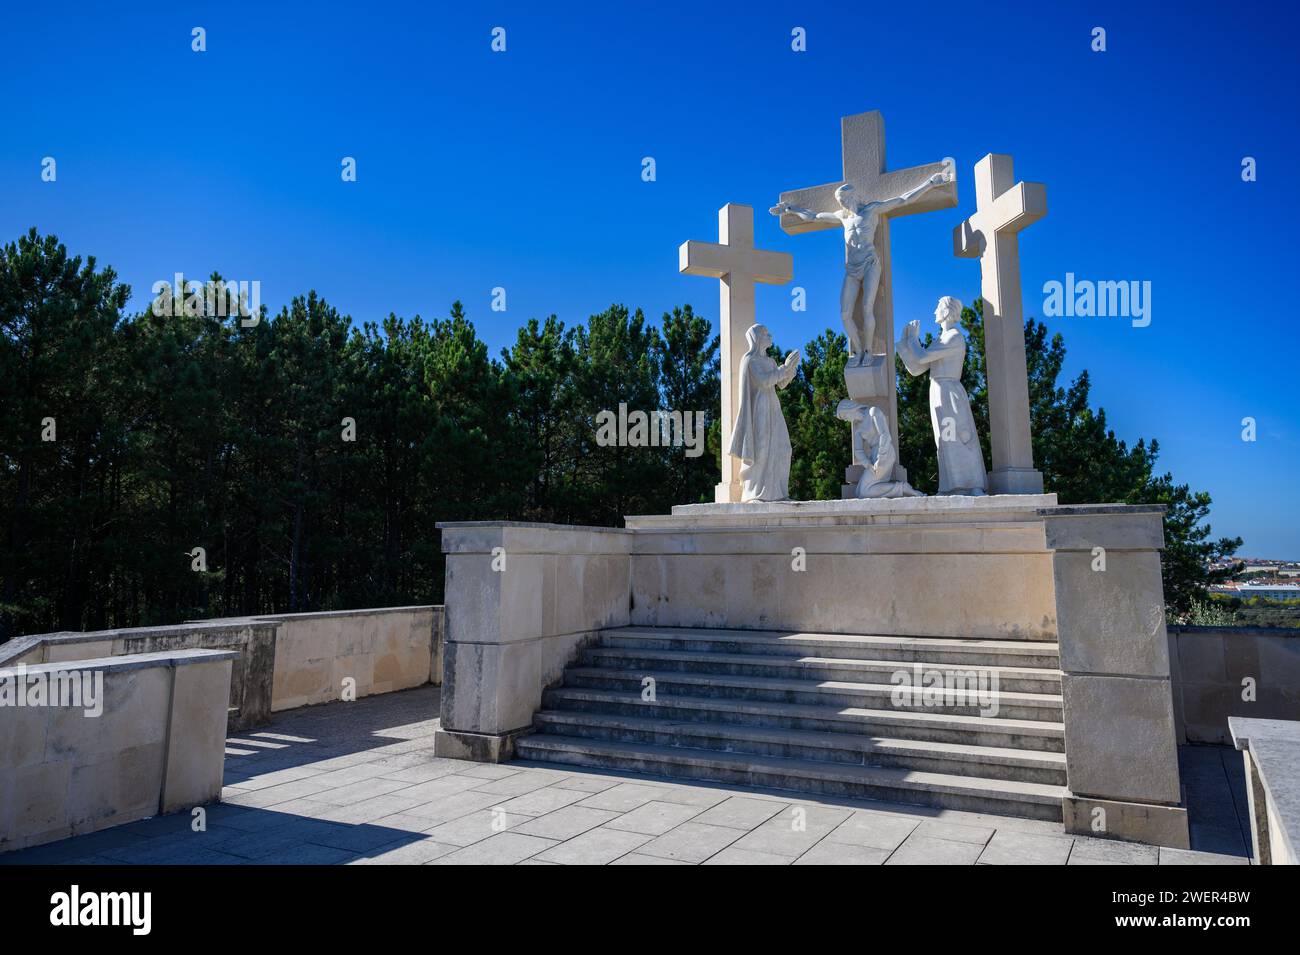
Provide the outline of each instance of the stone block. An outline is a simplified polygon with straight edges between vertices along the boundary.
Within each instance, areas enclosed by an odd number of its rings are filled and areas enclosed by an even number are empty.
[[[1165,806],[1081,797],[1071,794],[1063,798],[1063,819],[1066,832],[1076,834],[1181,849],[1190,849],[1189,829],[1186,809],[1178,806]]]
[[[1165,626],[1163,594],[1158,552],[1107,553],[1105,570],[1093,570],[1094,558],[1090,552],[1065,551],[1054,555],[1053,568],[1062,670],[1072,673],[1095,673],[1169,677],[1168,642]]]
[[[102,673],[102,711],[99,716],[89,716],[84,707],[52,707],[50,711],[45,756],[46,760],[73,759],[77,764],[91,762],[131,747],[164,740],[166,732],[166,720],[159,715],[165,714],[171,693],[171,677],[167,666],[153,666],[143,668],[101,671],[86,669],[79,674],[83,679],[93,679],[96,672]]]
[[[1067,674],[1062,678],[1068,787],[1076,795],[1122,801],[1178,804],[1181,797],[1169,680]]]
[[[164,813],[204,804],[219,799],[221,795],[231,668],[229,659],[178,666],[174,669],[174,690],[171,703],[165,777],[162,788],[161,808]]]
[[[163,773],[165,743],[160,740],[123,749],[74,766],[71,776],[68,797],[68,819],[76,832],[96,831],[129,819],[146,818],[158,814],[160,803],[160,783]],[[154,713],[154,719],[163,723],[164,713]]]
[[[449,644],[446,675],[441,696],[441,723],[446,729],[474,733],[499,734],[528,727],[540,702],[539,644],[533,642],[506,644]]]

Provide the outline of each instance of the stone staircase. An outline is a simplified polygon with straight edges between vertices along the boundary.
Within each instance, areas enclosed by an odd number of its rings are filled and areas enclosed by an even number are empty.
[[[1059,664],[1056,643],[697,629],[630,627],[604,631],[564,673],[563,685],[547,691],[534,721],[535,731],[516,740],[517,757],[528,760],[830,795],[859,797],[1060,821],[1066,781]],[[924,702],[893,699],[897,672],[976,675],[986,692],[977,699],[960,695]],[[654,701],[643,699],[649,677],[653,682]]]

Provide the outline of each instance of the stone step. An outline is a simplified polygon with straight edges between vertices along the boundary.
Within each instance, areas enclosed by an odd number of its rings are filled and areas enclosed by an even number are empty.
[[[655,718],[682,722],[695,721],[716,724],[808,730],[833,733],[875,735],[912,740],[1010,748],[1060,753],[1064,751],[1064,727],[1060,722],[1017,720],[945,714],[921,710],[888,710],[853,707],[797,704],[683,695],[660,696],[654,704],[642,701],[639,688],[632,692],[578,687],[557,687],[546,692],[543,702],[546,709],[643,717],[652,709]]]
[[[606,714],[544,710],[535,715],[534,724],[540,733],[580,738],[804,760],[815,760],[847,765],[883,766],[928,772],[1065,786],[1065,755],[1051,752],[766,727],[753,727]]]
[[[708,751],[639,743],[614,742],[536,733],[517,739],[516,754],[523,759],[559,764],[845,797],[868,798],[969,811],[994,813],[1061,821],[1064,786],[915,771],[888,767],[846,765],[829,762]]]
[[[899,687],[887,684],[787,679],[740,675],[662,671],[634,671],[570,665],[563,673],[566,686],[640,691],[646,677],[654,679],[658,700],[678,695],[704,696],[728,699],[760,700],[785,703],[857,706],[874,709],[919,710],[948,714],[1059,722],[1062,717],[1062,701],[1059,695],[1021,693],[1002,691],[990,692],[970,699],[959,697],[927,704],[923,699],[895,704],[893,694]]]
[[[592,646],[583,650],[580,660],[586,665],[598,668],[727,674],[879,684],[895,684],[894,675],[904,670],[914,685],[923,685],[923,679],[961,678],[958,674],[972,674],[978,686],[1017,692],[1060,695],[1061,675],[1059,671],[1040,668],[986,665],[975,659],[960,662],[881,660],[838,657],[794,656],[709,651]]]
[[[1055,670],[1059,668],[1058,643],[1033,641],[829,634],[798,632],[691,628],[625,627],[601,631],[599,643],[611,647],[708,651],[793,656],[841,657],[876,660],[900,660],[958,664],[975,659],[980,665],[1034,667]]]

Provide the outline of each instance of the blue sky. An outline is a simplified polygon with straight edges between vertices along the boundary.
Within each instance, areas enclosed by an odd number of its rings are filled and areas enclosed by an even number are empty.
[[[1300,558],[1300,429],[1289,384],[1298,366],[1292,335],[1297,210],[1295,9],[1291,3],[588,4],[225,4],[11,5],[4,22],[6,117],[0,148],[0,240],[11,241],[32,225],[113,266],[143,302],[152,283],[181,272],[258,281],[271,311],[312,287],[357,321],[396,314],[439,316],[458,298],[495,353],[527,318],[555,313],[569,324],[618,301],[655,317],[684,301],[716,318],[717,282],[677,274],[677,246],[686,239],[716,240],[716,210],[727,201],[755,205],[758,245],[793,253],[795,284],[807,288],[808,311],[791,312],[788,287],[760,287],[758,312],[784,347],[797,347],[837,321],[841,256],[834,231],[787,237],[764,211],[782,191],[839,177],[839,116],[874,109],[884,111],[890,168],[956,157],[960,207],[897,221],[893,233],[896,323],[929,318],[938,295],[977,296],[978,263],[951,255],[951,228],[974,209],[972,164],[989,151],[1013,154],[1018,178],[1046,182],[1049,214],[1020,236],[1026,313],[1041,317],[1044,282],[1065,277],[1152,282],[1152,324],[1138,329],[1122,318],[1049,318],[1066,339],[1071,377],[1085,367],[1119,436],[1159,438],[1164,468],[1214,497],[1214,531],[1244,536],[1246,555]],[[356,157],[358,181],[341,182],[341,157]],[[1258,182],[1241,182],[1242,157],[1257,158]],[[491,289],[506,287],[508,311],[489,311]],[[790,30],[807,29],[808,52],[791,52]],[[40,181],[42,157],[57,159],[57,182]],[[192,27],[207,29],[207,53],[191,51]],[[506,28],[507,52],[490,51],[492,27]],[[1093,27],[1107,29],[1107,52],[1090,51]],[[656,158],[657,182],[641,181],[642,157]],[[1258,440],[1243,442],[1241,420],[1257,419]]]

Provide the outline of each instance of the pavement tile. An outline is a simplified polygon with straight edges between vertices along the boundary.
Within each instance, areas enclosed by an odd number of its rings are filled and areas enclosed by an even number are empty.
[[[378,846],[348,863],[354,865],[422,865],[457,850],[458,846],[439,842],[425,837],[414,841],[399,841]]]
[[[635,783],[622,783],[611,788],[592,795],[578,803],[585,807],[627,812],[653,800],[662,799],[666,794],[665,788]]]
[[[509,832],[502,832],[434,860],[432,865],[458,865],[515,864],[540,853],[556,845],[552,840]]]
[[[799,865],[882,865],[890,855],[890,850],[855,844],[823,840],[799,857],[794,864]]]
[[[967,826],[927,819],[921,822],[915,831],[916,835],[956,842],[963,842],[981,846],[985,845],[993,835],[995,830],[990,828]]]
[[[524,834],[559,840],[566,840],[617,818],[619,814],[613,811],[587,808],[582,806],[570,805],[531,819],[515,827],[513,831]]]
[[[1068,865],[1156,865],[1159,860],[1159,851],[1157,847],[1113,840],[1076,836],[1068,860]]]
[[[775,801],[738,796],[731,797],[706,810],[695,818],[696,822],[712,825],[719,825],[748,830],[762,824],[785,808],[784,804]]]
[[[983,845],[970,842],[955,841],[916,834],[913,834],[896,850],[890,856],[885,864],[890,865],[973,865],[983,849]]]
[[[638,850],[646,854],[690,862],[703,862],[741,837],[741,833],[735,828],[687,822],[645,844]]]
[[[653,836],[661,835],[696,816],[702,811],[698,806],[685,805],[678,803],[651,801],[632,810],[605,824],[607,828],[631,831]]]
[[[1067,836],[1048,836],[1005,830],[994,833],[977,860],[980,864],[995,865],[1063,865],[1067,863],[1074,840]]]
[[[600,827],[590,830],[557,845],[540,854],[539,860],[571,865],[601,865],[610,863],[622,856],[645,845],[652,838],[642,834]]]

